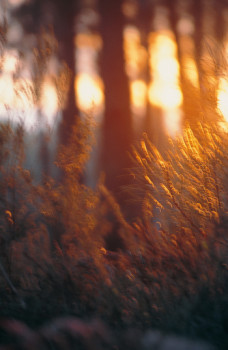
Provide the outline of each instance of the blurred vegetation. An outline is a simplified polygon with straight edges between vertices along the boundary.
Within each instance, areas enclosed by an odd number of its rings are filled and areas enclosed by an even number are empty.
[[[63,175],[61,182],[47,174],[40,184],[34,180],[34,175],[25,165],[28,146],[23,125],[15,126],[9,122],[0,124],[0,311],[1,318],[17,318],[33,327],[40,326],[46,320],[60,316],[75,316],[85,320],[98,317],[116,332],[131,328],[141,331],[151,328],[160,329],[165,332],[172,332],[194,338],[200,337],[214,344],[220,349],[226,349],[228,344],[228,257],[227,227],[228,223],[227,204],[228,190],[227,184],[228,156],[227,133],[216,124],[201,122],[193,129],[186,125],[181,136],[168,140],[167,151],[157,149],[145,136],[139,144],[133,148],[131,155],[134,166],[129,170],[133,183],[123,189],[134,204],[138,213],[127,221],[113,195],[105,186],[102,177],[94,190],[88,187],[81,181],[93,144],[93,133],[90,118],[77,121],[67,145],[59,147],[56,165]],[[7,336],[2,329],[2,339]],[[2,327],[7,324],[3,320]]]
[[[228,245],[226,234],[227,230],[227,163],[228,159],[227,134],[216,126],[199,124],[195,133],[188,126],[178,138],[169,140],[168,151],[160,153],[146,137],[131,152],[135,167],[130,170],[135,182],[126,189],[136,203],[139,215],[130,222],[126,221],[119,206],[110,192],[104,186],[101,179],[95,191],[84,185],[81,179],[92,145],[91,121],[83,120],[76,125],[69,144],[59,149],[57,165],[65,175],[61,184],[53,178],[47,177],[43,184],[35,184],[31,172],[24,167],[25,144],[23,126],[13,127],[9,124],[1,124],[0,134],[1,170],[0,182],[1,200],[0,229],[1,245],[0,272],[1,317],[17,318],[34,326],[42,324],[44,320],[58,316],[74,315],[81,318],[98,317],[116,330],[132,327],[143,330],[151,327],[192,337],[201,337],[225,349],[227,345],[228,263],[227,259]],[[111,244],[109,236],[113,236]]]

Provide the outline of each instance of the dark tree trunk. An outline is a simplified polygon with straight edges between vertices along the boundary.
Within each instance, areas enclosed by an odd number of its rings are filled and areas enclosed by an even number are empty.
[[[103,132],[101,160],[101,167],[106,176],[106,186],[115,193],[118,199],[122,200],[119,191],[120,187],[126,184],[126,179],[123,175],[125,169],[130,167],[130,159],[128,153],[133,140],[132,122],[130,112],[129,83],[125,71],[125,65],[123,47],[123,38],[124,18],[121,10],[122,0],[109,1],[105,0],[99,0],[99,8],[101,16],[101,33],[103,41],[103,50],[101,60],[101,72],[104,83],[105,101],[105,113],[103,125]]]
[[[224,41],[226,34],[226,27],[224,15],[227,6],[225,0],[220,0],[219,2],[215,0],[214,0],[213,4],[213,8],[215,12],[215,36],[217,41],[216,54],[216,74],[218,78],[220,78],[221,70],[227,70],[226,64],[226,60],[224,50]]]
[[[198,72],[199,79],[200,99],[200,103],[202,104],[204,92],[203,91],[203,81],[204,75],[201,62],[202,58],[203,44],[203,30],[202,26],[203,12],[203,5],[202,0],[192,0],[192,3],[191,10],[194,20],[194,24],[195,28],[193,37],[195,46],[195,60]],[[202,112],[202,115],[204,115],[204,112]],[[201,107],[202,111],[204,110]]]
[[[148,55],[146,67],[144,74],[144,80],[146,84],[147,88],[149,88],[150,80],[151,80],[150,73],[150,54],[148,42],[150,32],[153,30],[152,24],[154,16],[154,4],[150,3],[146,0],[144,0],[139,2],[139,13],[137,26],[140,28],[141,32],[142,44],[147,51]],[[146,132],[152,142],[154,141],[154,132],[153,128],[154,120],[155,115],[153,113],[149,98],[147,93],[146,102],[146,109],[144,121],[142,129],[143,132]]]
[[[68,0],[67,2],[63,0],[56,0],[54,4],[56,8],[55,31],[59,45],[59,57],[67,66],[70,71],[71,76],[69,89],[67,101],[66,105],[63,111],[63,118],[62,123],[60,126],[60,143],[67,144],[71,133],[72,127],[75,123],[76,118],[78,114],[78,110],[76,102],[76,98],[74,85],[74,81],[76,76],[75,47],[75,21],[76,15],[78,11],[79,6],[77,0]]]
[[[192,0],[192,13],[194,20],[194,24],[195,28],[194,33],[195,51],[195,55],[196,61],[197,66],[200,79],[201,79],[203,74],[202,71],[201,65],[202,53],[203,31],[202,25],[203,13],[203,7],[202,0]]]
[[[215,30],[216,30],[215,34],[217,39],[220,44],[222,43],[226,33],[225,23],[224,16],[224,11],[225,11],[227,7],[227,3],[226,0],[222,0],[218,1],[214,0],[213,4],[213,8],[215,12]]]

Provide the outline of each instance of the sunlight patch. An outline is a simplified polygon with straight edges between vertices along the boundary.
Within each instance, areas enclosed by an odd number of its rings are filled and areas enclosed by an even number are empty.
[[[179,70],[180,70],[177,58],[177,48],[172,36],[168,31],[150,34],[150,57],[151,79],[148,94],[150,103],[156,107],[160,107],[164,114],[165,126],[170,134],[175,133],[173,127],[174,125],[177,132],[180,127],[180,110],[183,100],[182,92],[179,86]],[[171,119],[171,118],[173,118],[173,123]]]
[[[97,77],[93,77],[88,74],[79,74],[75,82],[76,86],[77,97],[78,101],[79,107],[82,111],[87,111],[94,108],[96,109],[100,107],[103,103],[104,99],[103,90],[101,79]]]
[[[218,91],[217,96],[217,106],[220,111],[223,115],[226,121],[228,121],[228,81],[225,79],[221,79],[220,82]]]

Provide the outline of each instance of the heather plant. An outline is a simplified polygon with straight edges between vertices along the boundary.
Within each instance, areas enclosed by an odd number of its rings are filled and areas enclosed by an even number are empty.
[[[227,239],[226,235],[227,207],[227,134],[217,126],[200,123],[194,134],[189,126],[184,129],[182,135],[174,139],[169,139],[169,148],[161,153],[145,136],[138,148],[134,148],[133,155],[135,166],[132,172],[136,182],[129,190],[137,204],[141,209],[141,215],[134,224],[136,235],[138,235],[138,258],[134,260],[137,267],[137,275],[144,280],[148,300],[152,303],[149,309],[154,311],[159,317],[162,324],[171,327],[178,324],[177,328],[181,329],[180,319],[184,328],[188,323],[188,331],[195,333],[193,309],[197,313],[197,307],[205,314],[197,317],[202,317],[201,322],[210,329],[213,336],[218,330],[213,327],[219,318],[227,317],[221,310],[227,303],[226,289],[227,271]],[[181,304],[180,313],[174,309],[177,302]],[[214,309],[209,317],[207,310],[209,304]]]
[[[227,160],[226,134],[216,127],[200,124],[197,133],[188,128],[175,140],[169,139],[169,150],[162,154],[151,144],[146,135],[139,148],[134,149],[133,158],[135,162],[135,168],[131,170],[135,178],[134,186],[128,189],[139,207],[141,215],[130,223],[126,221],[117,202],[101,181],[94,191],[83,184],[83,173],[91,148],[91,126],[89,120],[78,122],[67,146],[60,148],[57,163],[63,175],[61,182],[47,177],[45,183],[34,187],[31,177],[27,188],[19,176],[29,171],[17,173],[15,185],[16,197],[16,210],[23,208],[23,197],[35,199],[27,204],[31,212],[31,216],[17,216],[20,220],[16,229],[18,237],[11,247],[17,262],[13,266],[20,292],[28,298],[38,314],[30,315],[29,320],[36,320],[41,313],[41,305],[49,317],[72,313],[82,317],[91,315],[100,317],[113,327],[118,329],[125,327],[147,328],[152,326],[194,336],[200,335],[197,329],[197,316],[201,321],[200,331],[206,325],[209,330],[203,336],[212,342],[222,331],[212,330],[214,324],[219,324],[219,318],[226,316],[222,306],[227,304],[226,290],[227,270],[227,251],[225,231],[227,206],[226,197]],[[7,163],[7,156],[15,153],[14,165],[23,159],[23,152],[18,145],[22,141],[17,134],[16,151],[8,153],[9,137],[4,130],[5,140],[1,146],[3,174]],[[106,236],[112,231],[122,238],[123,245],[111,252],[106,244]],[[212,315],[208,315],[207,310],[209,304],[213,307]],[[8,174],[2,183],[2,192],[5,186]],[[5,218],[10,221],[12,208]],[[112,221],[108,220],[111,211]],[[52,302],[47,304],[50,297]],[[179,310],[175,307],[178,302]]]
[[[71,138],[66,146],[61,145],[56,164],[60,171],[61,181],[54,181],[51,179],[47,180],[43,187],[40,188],[41,194],[44,199],[42,213],[50,230],[51,235],[58,245],[69,257],[74,255],[86,253],[89,254],[90,248],[99,242],[100,236],[94,237],[94,242],[91,237],[97,222],[96,216],[99,199],[98,193],[83,184],[83,173],[88,160],[91,147],[91,140],[92,134],[90,131],[90,123],[87,121],[78,121],[73,130]]]
[[[12,262],[11,257],[12,242],[24,237],[29,230],[34,228],[36,224],[37,210],[37,203],[35,200],[35,196],[34,187],[32,183],[32,177],[29,171],[23,167],[25,158],[24,149],[24,130],[22,124],[14,128],[9,123],[0,125],[0,150],[1,154],[0,175],[1,210],[1,256],[7,259],[7,264],[9,271]]]
[[[198,131],[194,133],[189,126],[183,130],[183,135],[173,139],[169,138],[168,149],[163,155],[152,145],[146,136],[142,141],[140,150],[134,149],[134,162],[139,166],[135,170],[134,174],[136,178],[142,185],[143,196],[135,191],[135,195],[141,196],[141,205],[145,208],[144,212],[149,214],[149,218],[150,224],[159,227],[168,232],[172,231],[171,226],[182,226],[188,228],[202,236],[218,221],[221,213],[226,211],[225,179],[226,173],[227,155],[226,134],[213,126],[198,124]]]

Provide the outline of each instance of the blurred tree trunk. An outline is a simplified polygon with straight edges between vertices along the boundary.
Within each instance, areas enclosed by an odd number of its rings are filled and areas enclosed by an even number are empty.
[[[203,7],[202,0],[192,0],[192,3],[191,10],[194,20],[194,28],[195,26],[194,33],[194,37],[193,35],[195,46],[195,56],[199,77],[200,82],[201,82],[203,74],[201,65],[202,53],[203,33],[202,23],[203,11]]]
[[[222,44],[224,38],[226,33],[225,23],[224,16],[224,11],[226,11],[227,7],[227,2],[226,0],[222,0],[218,1],[214,0],[213,2],[213,6],[215,15],[215,33],[216,37],[220,44]]]
[[[227,70],[226,63],[226,59],[224,49],[224,45],[225,43],[227,26],[225,22],[225,15],[224,15],[226,11],[226,2],[227,1],[223,0],[218,1],[214,0],[213,3],[213,8],[215,15],[215,37],[217,42],[216,45],[216,65],[215,70],[216,68],[216,73],[219,83],[219,78],[221,77],[221,73],[222,73]]]
[[[203,85],[204,75],[202,67],[203,45],[203,28],[202,24],[203,16],[203,4],[202,0],[191,0],[191,6],[190,11],[193,17],[194,21],[194,28],[195,26],[193,37],[195,49],[195,60],[198,73],[199,81],[199,102],[201,107],[200,108],[201,112],[198,118],[203,119],[205,118],[205,114],[203,105],[204,97],[204,89]]]
[[[142,45],[144,46],[147,52],[147,61],[146,68],[144,74],[144,80],[148,90],[151,79],[150,74],[150,60],[149,39],[149,35],[153,30],[152,25],[154,14],[154,3],[150,3],[149,1],[145,0],[140,0],[139,3],[139,10],[138,21],[137,25],[141,32]],[[157,122],[154,120],[155,116],[153,113],[148,94],[147,93],[146,100],[146,109],[144,123],[142,132],[146,132],[152,142],[153,142],[155,137],[154,132],[153,124]]]
[[[78,116],[78,110],[76,102],[76,97],[74,85],[76,74],[75,46],[75,21],[79,8],[79,1],[75,0],[68,0],[67,2],[63,0],[52,1],[56,9],[55,20],[54,22],[55,26],[55,32],[59,45],[59,57],[61,61],[66,64],[69,69],[71,78],[70,81],[68,96],[66,105],[63,111],[63,119],[62,123],[60,127],[60,143],[67,144],[71,133],[72,127],[75,123],[76,116]]]
[[[123,46],[123,37],[124,19],[121,8],[122,4],[122,0],[109,1],[105,0],[99,0],[99,9],[101,17],[101,21],[100,28],[103,41],[103,50],[101,60],[101,74],[104,82],[105,104],[105,114],[103,124],[103,134],[101,156],[101,169],[105,172],[106,180],[106,184],[109,189],[113,191],[119,200],[122,201],[121,195],[119,191],[122,185],[126,185],[127,181],[124,175],[124,169],[129,168],[131,164],[128,153],[133,140],[132,123],[130,109],[129,84],[125,71],[125,64]]]

